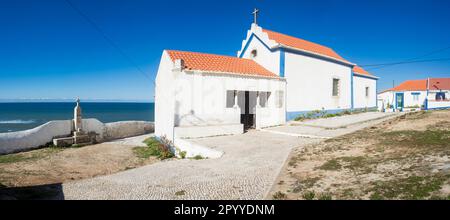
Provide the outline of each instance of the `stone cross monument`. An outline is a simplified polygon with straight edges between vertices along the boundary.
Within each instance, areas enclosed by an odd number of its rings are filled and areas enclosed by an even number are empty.
[[[82,130],[82,114],[80,104],[80,100],[81,99],[77,98],[76,103],[76,107],[74,109],[74,124],[75,132],[81,132]]]
[[[80,105],[80,100],[78,97],[76,101],[76,106],[74,109],[74,134],[73,136],[75,145],[76,144],[89,142],[90,140],[89,136],[83,131],[82,120],[82,111]]]

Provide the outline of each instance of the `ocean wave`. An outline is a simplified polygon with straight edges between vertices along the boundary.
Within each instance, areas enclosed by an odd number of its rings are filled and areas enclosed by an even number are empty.
[[[30,124],[35,123],[35,120],[0,120],[0,124]]]

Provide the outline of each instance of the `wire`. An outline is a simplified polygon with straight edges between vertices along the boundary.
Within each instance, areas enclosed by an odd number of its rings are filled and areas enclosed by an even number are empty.
[[[390,66],[402,64],[411,63],[429,62],[442,61],[449,60],[450,58],[435,59],[427,60],[418,60],[418,59],[432,55],[450,49],[450,46],[444,48],[433,51],[430,52],[423,55],[402,61],[392,63],[376,64],[361,65],[359,66],[365,67],[369,67],[368,70],[371,70],[384,68]]]
[[[361,65],[361,67],[368,67],[375,66],[373,67],[382,66],[395,65],[402,64],[413,63],[428,62],[443,61],[450,60],[450,58],[439,58],[437,59],[422,60],[408,61],[397,62],[389,63],[377,64]]]
[[[107,35],[98,25],[77,7],[69,0],[65,0],[66,3],[76,12],[83,18],[98,32],[99,32],[102,37],[114,48],[131,64],[138,70],[138,72],[148,79],[153,81],[153,79],[146,74],[124,51],[109,37]]]

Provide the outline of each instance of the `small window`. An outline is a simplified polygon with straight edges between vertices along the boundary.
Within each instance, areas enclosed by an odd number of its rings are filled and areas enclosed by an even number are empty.
[[[421,93],[412,93],[413,99],[413,101],[418,101],[419,99],[419,94]]]
[[[257,57],[257,50],[255,49],[251,51],[251,58],[253,58]]]
[[[369,87],[365,87],[365,96],[368,97],[369,97]]]
[[[332,92],[332,96],[338,96],[339,94],[339,82],[340,80],[336,78],[333,78],[333,83],[332,87],[333,85]]]
[[[282,91],[276,91],[276,106],[277,108],[281,108],[283,107],[284,97],[284,92]]]
[[[445,92],[437,92],[436,95],[435,100],[440,100],[438,101],[445,100],[446,99],[445,94]]]
[[[226,108],[233,108],[235,103],[234,104],[235,99],[234,97],[235,91],[233,90],[227,90],[226,99]]]
[[[259,101],[260,101],[259,103],[261,107],[267,107],[268,100],[270,96],[270,92],[259,92]]]

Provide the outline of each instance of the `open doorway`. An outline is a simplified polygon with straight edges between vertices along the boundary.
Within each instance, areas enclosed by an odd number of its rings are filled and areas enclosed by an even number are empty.
[[[255,111],[257,94],[253,91],[239,91],[238,96],[238,104],[241,110],[241,124],[245,125],[243,126],[245,131],[249,129],[255,128]]]

